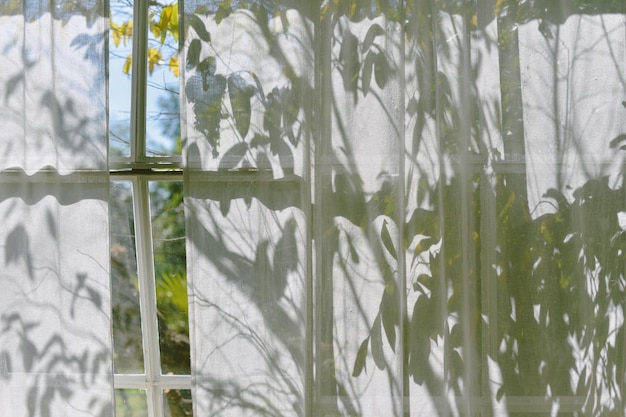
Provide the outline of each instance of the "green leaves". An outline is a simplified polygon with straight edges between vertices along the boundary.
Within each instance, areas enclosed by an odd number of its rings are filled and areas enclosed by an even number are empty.
[[[164,301],[167,300],[177,307],[182,313],[183,311],[186,315],[188,311],[188,304],[187,283],[185,273],[175,272],[177,273],[163,273],[159,279],[157,279],[156,293],[157,299]]]

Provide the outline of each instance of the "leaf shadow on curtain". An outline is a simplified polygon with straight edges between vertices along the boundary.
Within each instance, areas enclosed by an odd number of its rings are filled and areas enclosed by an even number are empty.
[[[106,172],[105,41],[104,1],[75,2],[67,1],[43,2],[26,0],[0,3],[0,22],[2,61],[0,112],[3,127],[0,133],[0,214],[3,226],[0,235],[0,261],[3,265],[0,282],[0,412],[31,416],[111,416],[113,412],[112,383],[112,354],[110,344],[110,294],[108,270],[108,176]]]
[[[185,91],[193,116],[193,125],[204,140],[187,146],[187,160],[202,166],[215,163],[216,172],[203,173],[190,168],[185,185],[189,259],[192,259],[190,291],[193,296],[190,305],[190,316],[196,323],[192,339],[193,373],[196,383],[194,398],[197,412],[210,414],[283,416],[304,414],[305,400],[304,385],[306,369],[305,341],[307,330],[307,318],[305,288],[306,253],[304,212],[306,201],[302,178],[294,173],[294,150],[303,140],[300,113],[300,86],[299,82],[267,85],[265,78],[271,70],[253,71],[249,68],[238,68],[237,60],[232,60],[235,68],[223,73],[220,66],[231,61],[224,55],[205,55],[212,37],[218,39],[201,15],[187,14],[186,23],[199,37],[190,41],[187,51],[187,68],[196,71],[185,83]],[[235,26],[232,33],[240,41],[240,36],[263,50],[272,43],[267,24],[273,13],[265,8],[252,6],[235,20],[226,18],[233,10],[217,13],[225,28],[236,23],[262,22],[249,33]],[[232,142],[232,135],[246,139]],[[205,144],[209,145],[209,155],[204,154]],[[271,174],[278,168],[280,175]],[[224,127],[227,122],[233,131]],[[273,50],[280,55],[280,47]]]
[[[231,176],[229,181],[218,175],[199,186],[192,186],[186,192],[205,204],[195,203],[189,210],[203,211],[189,236],[191,244],[201,248],[209,265],[208,270],[192,283],[196,309],[205,308],[210,311],[203,316],[203,328],[217,337],[205,345],[211,345],[207,360],[217,361],[209,368],[215,371],[196,375],[198,391],[211,396],[210,413],[252,412],[256,415],[275,416],[301,414],[303,401],[301,387],[305,365],[303,343],[306,315],[302,301],[302,236],[302,222],[294,208],[300,207],[301,183],[296,177],[273,180],[262,175],[245,174]],[[264,225],[257,231],[253,224]],[[230,369],[226,374],[219,369]]]
[[[2,81],[5,87],[0,95],[4,132],[0,141],[0,156],[3,168],[20,168],[31,174],[42,169],[55,169],[63,174],[82,169],[105,169],[106,155],[103,151],[107,133],[101,129],[106,116],[105,95],[105,62],[104,58],[105,32],[100,23],[104,16],[104,5],[99,1],[81,2],[59,1],[43,7],[38,1],[26,1],[0,5],[0,16],[3,20],[3,36],[5,40],[0,46],[5,58]],[[73,71],[83,71],[80,77]],[[101,105],[94,104],[93,100],[99,100]]]
[[[432,2],[413,3],[400,13],[392,4],[382,8],[366,2],[340,2],[322,12],[333,16],[331,32],[335,49],[333,70],[339,72],[342,93],[354,103],[393,85],[400,71],[371,50],[372,40],[382,35],[382,26],[365,19],[382,15],[392,22],[400,16],[408,18],[407,84],[416,89],[405,96],[407,121],[406,130],[403,180],[391,179],[384,170],[373,174],[378,180],[374,190],[360,167],[351,135],[340,112],[313,119],[305,101],[297,102],[298,111],[289,110],[305,124],[337,122],[330,135],[314,145],[327,158],[328,172],[316,179],[321,198],[310,211],[322,213],[322,222],[314,225],[323,261],[316,280],[320,315],[316,315],[317,378],[322,382],[314,401],[324,415],[369,415],[359,381],[368,380],[368,363],[387,373],[388,391],[408,397],[409,411],[392,410],[397,415],[439,413],[523,415],[558,410],[561,415],[598,415],[623,410],[624,342],[624,224],[625,194],[612,169],[623,157],[615,153],[608,161],[576,167],[583,172],[570,186],[566,163],[556,161],[549,172],[562,180],[543,179],[541,190],[529,188],[541,175],[540,164],[526,155],[525,131],[534,120],[524,118],[524,110],[534,106],[544,112],[546,132],[566,119],[557,110],[534,105],[543,98],[522,91],[519,69],[519,39],[507,32],[525,24],[547,40],[557,27],[573,17],[623,13],[623,4],[607,2],[564,7],[570,3],[525,2],[519,10],[506,1],[499,16],[473,22],[477,12],[453,2],[442,2],[432,11]],[[229,74],[219,74],[210,59],[201,61],[202,41],[194,39],[190,47],[196,48],[187,64],[198,71],[188,96],[198,124],[212,127],[203,131],[216,159],[221,152],[226,161],[218,164],[224,172],[245,162],[262,176],[269,170],[248,152],[258,143],[286,142],[295,129],[281,108],[264,107],[266,124],[256,127],[221,110]],[[275,265],[267,258],[269,240],[242,239],[250,256],[242,257],[225,242],[227,234],[238,233],[234,223],[223,234],[207,227],[194,237],[216,268],[258,307],[270,330],[284,346],[289,344],[263,305],[277,301],[268,295],[286,294]],[[256,201],[269,210],[303,209],[298,203],[304,187],[291,188],[276,180],[276,171],[259,186],[257,180],[210,181],[190,191],[190,196],[213,203],[196,207],[209,213],[207,224],[229,213],[235,203],[239,211]],[[488,57],[469,50],[471,36],[491,36],[489,48],[502,50],[499,66],[516,53],[518,75],[486,73],[499,79],[497,100],[485,96],[474,76],[489,64]],[[582,109],[567,133],[545,136],[584,160],[591,151],[580,147],[589,131],[579,130],[594,114]],[[343,346],[338,344],[336,318],[348,312],[339,310],[343,296],[353,298],[358,311],[345,322],[367,324],[367,331]],[[260,411],[260,406],[243,402],[245,388],[213,380],[207,389],[215,395],[233,395],[239,407]],[[226,129],[220,120],[230,117],[242,140],[226,150],[217,139]],[[205,70],[207,77],[223,78],[219,95],[198,91]],[[291,82],[304,96],[316,90],[284,63]],[[204,123],[196,102],[206,99],[215,109],[211,123]],[[609,131],[600,141],[609,153],[624,138]],[[263,88],[251,81],[247,100],[263,100]],[[572,82],[570,109],[587,99]],[[370,24],[360,37],[351,32],[348,22]],[[245,334],[252,330],[241,317],[228,317]],[[360,291],[363,285],[372,283],[378,301]],[[496,20],[500,27],[494,37],[482,32]],[[283,222],[273,242],[279,242],[289,230]],[[399,276],[398,262],[406,262],[406,276]],[[204,155],[192,145],[190,155],[201,159]],[[254,285],[259,270],[270,274]],[[465,53],[469,60],[461,65],[455,59]],[[328,107],[343,107],[346,102],[334,100]],[[557,55],[546,66],[557,68]],[[221,10],[223,20],[235,10]],[[545,211],[535,211],[538,205],[553,207]],[[504,144],[509,129],[515,138]],[[398,195],[405,198],[398,211]],[[284,53],[272,51],[271,60]],[[301,333],[286,331],[293,338]]]
[[[595,129],[580,129],[598,122],[596,110],[590,111],[587,103],[599,100],[613,104],[604,114],[619,114],[619,100],[604,90],[590,94],[574,77],[585,70],[580,63],[589,61],[589,50],[564,36],[562,42],[581,55],[569,55],[569,76],[558,75],[559,86],[546,81],[542,92],[530,90],[528,78],[543,76],[547,71],[535,61],[522,70],[524,86],[511,70],[500,81],[501,106],[484,100],[489,97],[479,79],[460,87],[452,73],[439,91],[438,104],[445,112],[439,128],[442,141],[454,139],[440,149],[453,160],[452,168],[430,193],[434,210],[417,209],[404,230],[415,230],[420,240],[411,258],[429,263],[430,270],[417,275],[412,287],[420,294],[412,311],[409,366],[414,382],[423,383],[437,396],[449,377],[448,386],[455,391],[458,410],[523,415],[558,409],[561,414],[603,415],[622,408],[622,356],[623,332],[620,318],[624,305],[614,301],[623,297],[623,229],[617,221],[625,205],[620,165],[623,155],[611,154],[612,138],[623,126]],[[564,23],[566,16],[543,14],[538,26],[532,24],[537,17],[516,9],[510,2],[498,19],[498,31],[519,30],[519,40],[508,33],[498,33],[501,72],[507,67],[506,60],[519,64],[518,42],[532,49],[531,40],[521,38],[532,33],[539,50],[547,27]],[[443,379],[427,359],[443,339],[450,369]],[[489,124],[500,128],[506,143],[479,142]],[[537,153],[549,153],[550,145],[559,150],[548,171],[536,157]],[[463,113],[470,109],[472,116],[470,141],[463,142]],[[422,140],[428,116],[417,117],[415,138]],[[489,65],[489,52],[472,50],[472,61]],[[559,54],[541,55],[547,68],[559,68]],[[472,388],[475,395],[492,399],[486,404],[473,404],[465,397]],[[619,61],[608,62],[617,85],[621,79]],[[548,102],[547,97],[567,94],[569,103]],[[579,18],[574,11],[586,16],[586,11],[570,10],[569,28]],[[456,103],[466,87],[470,106]],[[566,156],[584,161],[573,168],[565,161]],[[605,148],[590,149],[580,145],[593,142]],[[415,101],[417,110],[429,108],[427,102]],[[424,319],[439,314],[438,326]],[[581,24],[580,34],[598,22]],[[540,190],[528,188],[534,180],[542,185]],[[445,68],[446,56],[439,56],[439,68]],[[593,34],[615,39],[602,29]],[[537,131],[540,139],[531,144],[527,142]],[[565,126],[560,134],[554,134],[554,126]],[[611,13],[620,9],[615,7],[595,13]],[[481,74],[481,67],[472,66],[473,74]],[[462,159],[472,161],[470,172]],[[468,351],[476,356],[468,365]],[[551,206],[546,212],[536,208],[540,206]],[[469,200],[464,209],[459,200]],[[463,225],[463,211],[469,214]],[[537,108],[544,114],[537,119]],[[433,101],[431,118],[436,112]]]
[[[95,246],[90,242],[72,242],[80,228],[97,228],[95,224],[84,223],[85,218],[98,219],[101,226],[105,227],[107,222],[105,197],[108,189],[106,179],[100,178],[90,184],[74,182],[77,174],[64,176],[62,182],[52,173],[39,173],[31,176],[5,173],[2,187],[0,205],[6,229],[5,238],[0,247],[3,253],[3,307],[1,316],[0,337],[2,344],[0,355],[1,378],[14,393],[11,399],[16,410],[23,407],[30,416],[53,416],[72,408],[81,415],[108,416],[112,413],[110,382],[112,375],[112,354],[106,334],[98,330],[108,328],[109,289],[106,283],[108,279],[105,259],[97,254],[97,249],[106,248],[107,242]],[[68,213],[73,213],[71,221],[77,224],[70,227],[66,224]],[[109,253],[101,250],[100,255]]]

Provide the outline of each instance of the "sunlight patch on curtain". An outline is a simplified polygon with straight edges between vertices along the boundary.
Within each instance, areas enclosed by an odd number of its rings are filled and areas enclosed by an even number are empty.
[[[0,230],[0,261],[2,265],[0,280],[0,414],[38,416],[111,416],[113,410],[110,290],[109,283],[108,194],[105,73],[104,36],[106,26],[103,4],[85,1],[80,8],[70,2],[58,1],[46,6],[34,1],[0,3],[0,103],[0,214],[3,224]]]
[[[484,1],[474,2],[327,1],[317,6],[302,2],[190,2],[186,3],[182,110],[186,187],[192,364],[196,413],[219,412],[229,415],[411,416],[444,415],[602,415],[624,411],[624,231],[619,222],[626,203],[623,186],[624,38],[624,2]]]

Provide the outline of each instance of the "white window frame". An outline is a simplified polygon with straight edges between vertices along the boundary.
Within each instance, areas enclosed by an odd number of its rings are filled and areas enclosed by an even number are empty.
[[[133,212],[135,231],[138,282],[144,368],[144,374],[114,374],[114,389],[136,389],[145,391],[146,395],[148,417],[164,417],[163,392],[168,389],[191,390],[191,375],[164,375],[161,371],[161,360],[158,327],[153,247],[150,206],[149,183],[155,181],[182,181],[182,156],[148,156],[146,145],[146,119],[148,68],[147,59],[149,21],[148,18],[149,0],[133,0],[133,32],[131,80],[132,84],[130,121],[131,125],[130,138],[130,157],[110,156],[109,169],[112,181],[130,182],[132,190]]]

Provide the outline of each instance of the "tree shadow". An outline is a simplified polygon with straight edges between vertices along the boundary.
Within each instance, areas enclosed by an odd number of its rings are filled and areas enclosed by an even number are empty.
[[[83,2],[57,1],[50,4],[28,1],[0,3],[2,65],[0,106],[3,128],[0,137],[0,210],[4,224],[0,236],[0,260],[3,264],[0,294],[0,381],[1,413],[34,416],[72,415],[109,416],[113,413],[112,382],[112,353],[110,343],[110,301],[108,269],[108,240],[101,237],[107,230],[108,177],[106,173],[105,36],[104,3],[93,1]]]
[[[106,78],[104,5],[97,2],[72,2],[60,1],[46,7],[30,0],[0,5],[0,14],[5,22],[2,28],[3,41],[0,45],[3,55],[3,70],[0,81],[5,87],[1,96],[4,133],[0,141],[1,167],[23,169],[30,174],[52,167],[63,173],[69,173],[75,170],[105,170],[107,154],[106,146]]]
[[[517,414],[602,415],[623,410],[623,224],[624,191],[616,181],[622,175],[604,168],[621,160],[620,154],[597,162],[595,152],[620,144],[621,132],[584,131],[599,110],[571,77],[559,85],[546,84],[545,96],[570,93],[564,116],[542,100],[541,91],[531,89],[533,75],[558,74],[558,56],[543,55],[547,69],[521,68],[525,45],[539,45],[557,26],[591,16],[582,26],[605,40],[610,38],[605,28],[594,30],[606,14],[624,11],[612,2],[559,7],[503,2],[500,10],[479,11],[459,2],[409,2],[404,10],[388,2],[326,2],[321,9],[301,7],[301,15],[311,23],[310,39],[292,31],[289,11],[249,1],[197,13],[188,29],[188,119],[197,125],[188,131],[187,156],[192,168],[187,196],[191,208],[191,243],[202,267],[194,272],[215,280],[198,290],[198,310],[217,310],[231,326],[225,331],[212,321],[199,329],[225,340],[257,334],[258,328],[246,320],[258,316],[268,334],[249,350],[262,352],[278,343],[294,358],[288,339],[301,337],[296,349],[307,353],[298,365],[298,401],[323,415]],[[240,351],[224,344],[236,354],[209,358],[195,372],[203,379],[202,404],[219,395],[225,411],[230,397],[240,408],[271,414],[276,394],[255,390],[255,401],[246,401],[246,369],[226,379],[207,375],[224,356],[234,361]],[[294,322],[278,301],[288,293],[285,278],[272,257],[288,231],[286,212],[303,217],[296,230],[304,238],[286,253],[304,266],[295,281],[308,291],[290,313],[302,318]],[[220,24],[235,28],[238,20],[258,37],[253,62],[233,62],[246,51],[236,40],[229,49],[217,41]],[[316,46],[312,73],[298,72],[281,37]],[[570,141],[569,156],[585,160],[574,169],[551,159],[547,175],[534,146],[555,146],[560,158],[563,140]],[[588,58],[589,48],[577,49],[574,35],[570,72]],[[260,384],[266,388],[280,366],[265,357],[261,362],[267,375]],[[561,133],[533,137],[536,131],[562,123],[571,124]],[[243,300],[250,302],[255,312],[224,309]],[[277,148],[287,150],[291,171],[284,172]],[[599,145],[594,150],[581,145],[592,135]],[[220,95],[210,88],[219,77]],[[308,335],[288,329],[310,327]],[[282,319],[289,337],[279,333]],[[260,60],[271,70],[256,69]],[[621,110],[616,102],[608,117]],[[283,75],[271,78],[277,66]],[[278,92],[270,103],[268,90]],[[291,379],[287,371],[278,380]],[[400,95],[403,105],[393,106]]]
[[[94,238],[98,225],[106,230],[108,219],[105,200],[108,193],[108,181],[100,174],[93,174],[93,183],[71,182],[70,176],[54,179],[55,174],[45,173],[28,177],[32,182],[26,182],[21,174],[5,174],[0,201],[4,225],[3,240],[1,247],[3,264],[1,328],[2,389],[11,394],[3,398],[3,407],[30,416],[49,416],[61,413],[79,413],[76,415],[107,416],[113,412],[112,387],[112,355],[109,337],[109,294],[107,265],[108,243]],[[82,227],[95,228],[91,232],[79,231]],[[42,177],[50,183],[41,182]]]

